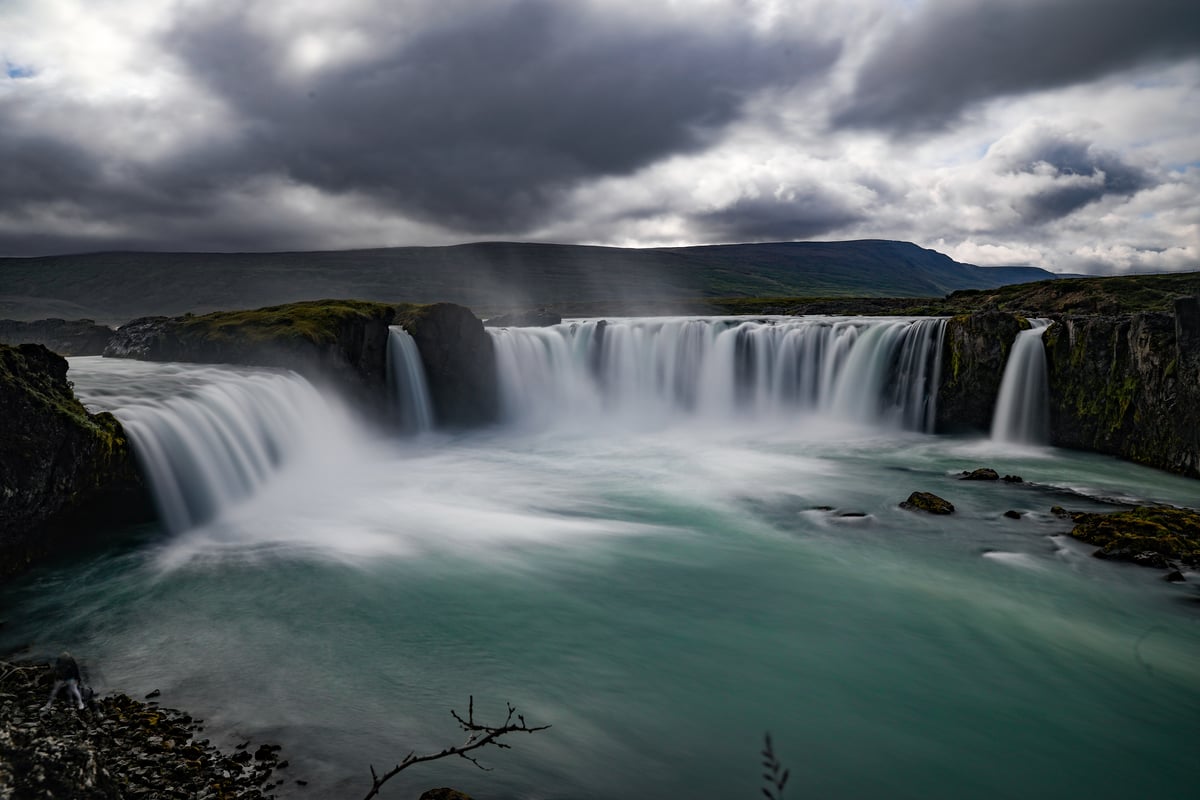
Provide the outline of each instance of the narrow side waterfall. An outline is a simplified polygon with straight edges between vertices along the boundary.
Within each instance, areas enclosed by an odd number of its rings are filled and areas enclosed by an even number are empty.
[[[431,430],[434,424],[434,416],[422,361],[414,339],[400,326],[390,326],[387,359],[388,380],[395,417],[404,431],[412,433],[419,433]]]
[[[1044,444],[1049,442],[1048,389],[1046,365],[1042,337],[1051,320],[1046,319],[1030,319],[1031,328],[1018,333],[1008,357],[993,418],[991,437],[994,441],[1025,444]]]
[[[782,416],[808,412],[863,423],[930,432],[934,423],[945,319],[786,318],[748,319],[661,318],[577,321],[546,328],[488,329],[494,339],[504,412],[509,421],[531,423],[590,419],[600,415],[640,419],[690,415],[716,418]]]
[[[353,426],[348,417],[323,396],[307,381],[294,373],[243,373],[228,371],[182,394],[124,405],[114,411],[126,429],[167,528],[175,533],[212,521],[226,509],[250,497],[281,470],[306,456],[321,457],[333,443],[347,439]]]

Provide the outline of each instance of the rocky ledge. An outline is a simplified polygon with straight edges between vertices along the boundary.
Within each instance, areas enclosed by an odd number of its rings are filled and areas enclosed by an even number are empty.
[[[288,763],[279,759],[278,747],[264,744],[254,748],[242,745],[232,754],[222,752],[201,736],[204,722],[177,711],[116,694],[92,700],[84,710],[77,711],[61,696],[49,710],[41,710],[54,682],[49,665],[0,663],[0,797],[21,800],[37,798],[72,798],[76,800],[114,800],[118,798],[192,798],[199,800],[266,800],[287,779],[275,777]]]
[[[20,571],[37,558],[93,537],[105,522],[125,522],[149,518],[153,512],[123,430],[111,413],[90,414],[75,397],[67,377],[67,360],[39,345],[27,344],[16,347],[0,346],[0,579]]]

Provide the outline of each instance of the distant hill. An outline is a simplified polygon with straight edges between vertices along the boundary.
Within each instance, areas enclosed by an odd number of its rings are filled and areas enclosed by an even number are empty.
[[[945,255],[907,242],[867,240],[847,242],[806,242],[637,249],[551,244],[490,242],[441,247],[316,252],[232,254],[131,252],[0,259],[0,318],[35,319],[52,316],[120,323],[138,316],[245,308],[327,297],[419,302],[443,300],[461,303],[483,312],[523,307],[591,304],[608,308],[662,306],[703,298],[774,296],[847,296],[938,297],[959,289],[982,289],[1055,277],[1050,272],[1032,267],[982,267],[956,262]]]

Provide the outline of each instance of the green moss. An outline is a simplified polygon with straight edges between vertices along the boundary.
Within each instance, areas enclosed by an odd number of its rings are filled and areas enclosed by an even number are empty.
[[[318,344],[328,344],[336,341],[339,328],[348,321],[355,319],[373,319],[391,316],[391,306],[381,303],[350,300],[320,300],[294,303],[251,310],[220,312],[180,319],[178,331],[182,337],[211,342],[238,342],[256,344],[302,341]]]
[[[1129,511],[1111,514],[1073,514],[1075,525],[1070,534],[1075,538],[1101,547],[1101,554],[1111,558],[1126,558],[1133,561],[1140,553],[1153,553],[1190,565],[1200,564],[1200,513],[1190,510],[1173,508],[1139,507]]]

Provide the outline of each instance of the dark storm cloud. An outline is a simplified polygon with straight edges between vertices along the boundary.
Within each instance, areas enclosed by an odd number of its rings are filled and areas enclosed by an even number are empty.
[[[823,192],[816,190],[790,199],[771,197],[743,198],[721,210],[692,216],[694,227],[709,241],[740,242],[801,240],[821,236],[831,231],[862,221],[864,217]]]
[[[1200,13],[1194,0],[968,0],[925,4],[914,18],[880,41],[859,71],[853,94],[834,115],[835,125],[906,130],[935,128],[947,123],[972,104],[997,97],[1069,85],[1140,65],[1197,57],[1200,52]]]
[[[1153,175],[1124,161],[1118,156],[1081,139],[1042,129],[999,158],[1001,165],[1009,171],[1039,175],[1050,179],[1050,186],[1020,199],[1015,206],[1026,223],[1039,224],[1061,218],[1108,195],[1128,196],[1158,184]]]
[[[171,34],[171,49],[223,100],[232,105],[249,135],[241,146],[202,168],[234,173],[255,170],[277,173],[329,192],[362,191],[406,215],[463,231],[520,231],[545,221],[561,191],[595,177],[626,174],[663,157],[702,148],[724,126],[738,118],[747,95],[774,84],[792,84],[827,68],[838,55],[836,46],[758,36],[747,23],[681,28],[679,21],[604,17],[579,5],[525,0],[424,27],[409,20],[395,32],[399,45],[376,52],[353,64],[320,71],[300,84],[281,66],[287,59],[273,40],[255,33],[239,14],[190,23]]]

